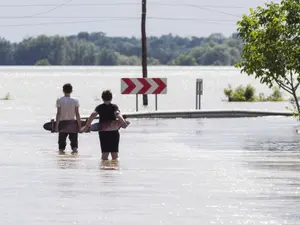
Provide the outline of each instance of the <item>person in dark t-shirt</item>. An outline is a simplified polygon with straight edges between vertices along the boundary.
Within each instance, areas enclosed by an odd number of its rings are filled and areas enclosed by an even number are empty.
[[[120,112],[119,107],[115,104],[111,103],[112,99],[112,94],[110,90],[105,90],[107,91],[103,91],[102,96],[103,103],[97,106],[90,116],[87,122],[85,127],[82,132],[86,132],[90,125],[97,115],[99,115],[99,123],[108,122],[118,119],[126,128],[127,124]],[[113,131],[98,131],[99,137],[100,145],[102,153],[102,160],[107,160],[110,152],[113,160],[119,159],[118,158],[119,146],[120,134],[118,130]]]

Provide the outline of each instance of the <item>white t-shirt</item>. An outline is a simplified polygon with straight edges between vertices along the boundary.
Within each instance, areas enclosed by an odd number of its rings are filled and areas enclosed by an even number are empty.
[[[74,120],[75,118],[75,107],[79,107],[79,102],[77,99],[70,97],[66,97],[64,96],[58,99],[57,99],[56,103],[56,107],[60,107],[61,109],[60,121],[65,120]]]

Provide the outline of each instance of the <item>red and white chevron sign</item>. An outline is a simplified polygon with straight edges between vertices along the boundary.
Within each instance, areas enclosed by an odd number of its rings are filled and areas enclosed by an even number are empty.
[[[122,78],[121,81],[121,93],[124,94],[166,94],[167,92],[167,78]]]

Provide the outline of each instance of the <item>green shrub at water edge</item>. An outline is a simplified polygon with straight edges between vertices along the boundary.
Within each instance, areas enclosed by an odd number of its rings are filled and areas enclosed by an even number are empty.
[[[232,101],[246,101],[246,98],[244,92],[245,94],[245,90],[243,86],[238,86],[232,93],[232,98],[231,96]]]
[[[255,94],[256,91],[254,87],[249,84],[245,87],[242,85],[238,86],[234,91],[231,87],[231,85],[224,89],[224,93],[226,97],[227,97],[229,102],[233,101],[236,102],[245,102],[264,101],[283,101],[282,94],[277,86],[273,88],[273,93],[269,96],[266,97],[263,93],[259,93],[258,97]]]
[[[233,92],[230,84],[229,83],[228,88],[225,88],[224,91],[225,96],[227,96],[229,102],[230,101],[231,101],[232,92]]]
[[[224,91],[225,96],[227,96],[229,102],[234,101],[254,101],[255,99],[255,88],[250,85],[248,85],[245,87],[241,85],[239,86],[234,90],[231,87],[231,85],[229,85],[228,88],[225,88]]]
[[[281,94],[279,87],[273,87],[273,91],[271,95],[267,98],[267,101],[282,101],[284,100],[282,96],[282,92]]]
[[[1,100],[11,100],[11,98],[10,93],[7,93],[4,97],[0,99]]]
[[[48,60],[49,59],[40,59],[42,60],[38,60],[35,64],[37,66],[49,66],[50,64]]]

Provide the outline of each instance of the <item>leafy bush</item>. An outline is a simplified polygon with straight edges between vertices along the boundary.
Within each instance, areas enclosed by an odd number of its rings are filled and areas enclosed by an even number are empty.
[[[254,87],[249,84],[245,87],[243,85],[239,85],[234,91],[231,87],[231,85],[228,85],[228,88],[225,88],[224,91],[225,96],[227,97],[229,102],[234,101],[236,102],[241,101],[245,102],[245,101],[249,102],[258,101],[283,101],[282,93],[281,93],[279,88],[278,87],[274,87],[271,95],[266,97],[263,93],[259,93],[258,97],[255,95],[256,91]]]

